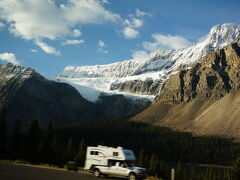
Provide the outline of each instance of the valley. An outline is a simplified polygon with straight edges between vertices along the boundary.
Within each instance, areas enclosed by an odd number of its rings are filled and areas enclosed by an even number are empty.
[[[145,1],[131,0],[125,1],[97,0],[0,0],[0,171],[0,180],[52,179],[87,180],[100,178],[105,179],[125,178],[132,180],[240,180],[240,175],[240,15],[239,10],[240,4],[239,0],[225,1],[177,1],[157,0]]]

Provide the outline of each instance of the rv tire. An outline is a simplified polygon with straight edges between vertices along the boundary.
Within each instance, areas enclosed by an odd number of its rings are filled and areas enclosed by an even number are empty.
[[[130,173],[129,176],[129,178],[127,179],[132,180],[137,180],[136,174],[134,173]]]
[[[100,177],[101,174],[99,170],[98,169],[94,169],[93,175],[96,177]]]

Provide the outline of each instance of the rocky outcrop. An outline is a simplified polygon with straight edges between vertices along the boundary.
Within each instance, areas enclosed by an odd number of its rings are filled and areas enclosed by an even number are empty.
[[[112,83],[110,89],[111,90],[117,90],[117,91],[130,93],[137,94],[149,95],[149,94],[153,95],[157,95],[159,93],[161,86],[162,82],[163,84],[162,80],[148,80],[146,81],[134,80],[132,81],[128,81],[116,83]]]
[[[171,103],[179,103],[193,100],[194,98],[198,98],[204,100],[213,99],[217,99],[221,98],[227,94],[233,89],[238,91],[240,86],[240,46],[239,48],[240,43],[234,43],[222,49],[206,55],[205,60],[201,63],[196,64],[191,68],[186,70],[182,70],[177,73],[169,78],[163,85],[161,93],[156,97],[155,102],[163,101]]]
[[[52,120],[56,126],[64,125],[92,119],[115,118],[119,118],[129,116],[139,112],[151,104],[149,101],[138,101],[129,99],[123,96],[111,95],[113,96],[106,96],[102,95],[99,101],[95,103],[90,102],[83,98],[75,88],[66,83],[52,81],[45,78],[32,69],[30,68],[25,68],[10,64],[5,65],[0,65],[0,104],[5,104],[7,108],[7,121],[10,128],[12,123],[17,118],[21,119],[24,130],[33,119],[38,119],[41,126],[44,126],[48,120]]]
[[[207,54],[202,62],[196,64],[191,68],[181,70],[172,76],[163,84],[161,92],[155,99],[151,106],[133,118],[132,119],[136,121],[141,121],[157,125],[169,127],[176,130],[185,131],[189,131],[199,135],[215,135],[236,137],[236,138],[240,139],[240,135],[239,131],[240,127],[240,108],[239,104],[240,100],[240,40],[238,43],[234,43],[212,53]]]

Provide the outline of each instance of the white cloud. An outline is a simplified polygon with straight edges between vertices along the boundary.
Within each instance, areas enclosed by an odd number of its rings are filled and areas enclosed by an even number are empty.
[[[80,30],[78,29],[74,29],[73,32],[73,37],[80,37],[82,34]]]
[[[131,18],[130,20],[128,19],[125,20],[124,23],[125,24],[129,27],[134,28],[138,28],[142,26],[143,25],[143,21],[139,19],[135,18]]]
[[[61,5],[61,10],[62,10],[66,20],[70,23],[75,24],[88,24],[92,23],[96,24],[101,23],[107,21],[116,21],[120,19],[120,16],[111,12],[107,10],[102,6],[101,1],[95,0],[68,0],[67,3]]]
[[[124,24],[126,24],[128,26],[132,26],[130,20],[129,19],[125,19]]]
[[[61,52],[57,50],[53,47],[52,47],[45,43],[39,40],[36,40],[35,43],[37,45],[45,52],[49,54],[60,55],[61,53]]]
[[[100,53],[108,54],[110,52],[108,50],[104,49],[106,47],[106,43],[104,41],[100,40],[98,42],[98,47],[99,45],[97,52]]]
[[[133,21],[132,20],[134,27],[138,28],[142,26],[143,25],[143,21],[139,19],[135,18],[132,19]]]
[[[136,9],[136,16],[139,17],[147,16],[152,17],[152,14],[147,12],[142,11],[138,9]]]
[[[21,37],[27,40],[36,40],[45,38],[53,40],[54,39],[60,39],[69,36],[79,37],[82,33],[78,30],[73,30],[73,28],[80,25],[89,24],[96,24],[103,23],[107,21],[115,22],[122,19],[119,15],[112,12],[106,9],[101,1],[97,0],[65,0],[63,4],[58,5],[52,0],[0,0],[0,19],[4,20],[8,23],[10,32],[16,36]],[[46,48],[41,42],[42,48],[45,52],[58,53],[52,48]]]
[[[126,26],[122,32],[123,32],[125,38],[128,39],[133,39],[139,36],[139,31],[137,30],[135,30],[143,26],[143,17],[145,16],[149,16],[151,15],[147,13],[139,10],[140,9],[136,9],[136,13],[134,14],[129,14],[129,19],[125,19],[123,23]]]
[[[15,64],[19,64],[19,62],[16,57],[15,54],[11,53],[3,53],[1,54],[0,55],[0,60]]]
[[[102,0],[102,3],[106,4],[110,4],[111,3],[107,0]]]
[[[123,33],[125,38],[128,39],[134,39],[139,36],[139,32],[136,30],[130,27],[126,27],[125,29],[124,27]]]
[[[154,51],[160,49],[181,49],[191,44],[191,42],[184,38],[180,36],[165,35],[157,33],[158,34],[152,34],[152,36],[154,40],[153,42],[144,42],[143,45],[144,49],[151,51]]]
[[[105,42],[104,42],[100,40],[99,39],[98,46],[101,47],[105,47],[106,46]]]
[[[85,42],[84,40],[66,40],[62,42],[61,45],[74,45],[81,44]]]
[[[140,50],[136,51],[133,51],[133,55],[132,53],[133,58],[139,60],[143,60],[149,56],[149,55],[146,51]]]
[[[99,53],[108,54],[109,52],[109,51],[100,47],[99,47],[97,52]]]
[[[35,49],[31,49],[30,51],[34,53],[35,53],[39,52]]]
[[[4,24],[0,22],[0,30],[5,27],[5,24]]]
[[[54,39],[63,35],[70,33],[69,25],[64,21],[64,15],[61,11],[61,9],[56,7],[53,1],[45,0],[20,0],[22,1],[16,0],[9,0],[5,1],[0,1],[0,18],[6,20],[10,25],[10,31],[16,35],[28,40],[32,39],[43,38]]]

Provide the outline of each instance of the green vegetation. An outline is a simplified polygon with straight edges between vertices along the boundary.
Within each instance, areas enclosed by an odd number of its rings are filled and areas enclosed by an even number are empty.
[[[82,139],[84,139],[87,145],[95,145],[100,144],[110,146],[121,146],[132,149],[139,155],[141,150],[141,157],[148,158],[150,159],[152,155],[161,160],[167,162],[175,162],[212,164],[227,165],[231,165],[240,154],[240,143],[232,143],[232,139],[226,139],[215,137],[195,137],[188,133],[177,132],[166,128],[153,126],[141,123],[131,122],[124,120],[103,120],[99,121],[86,121],[79,124],[73,125],[56,130],[56,133],[66,144],[70,136],[72,138],[74,143],[78,142]]]
[[[0,148],[1,146],[0,151],[0,159],[4,158],[6,156],[7,142],[7,134],[6,130],[7,132],[6,121],[6,111],[5,106],[1,106],[0,109]]]
[[[154,179],[170,179],[170,169],[175,167],[176,176],[176,180],[203,180],[225,179],[228,180],[239,179],[240,169],[240,158],[239,160],[240,147],[240,143],[235,143],[230,139],[224,139],[216,137],[194,137],[189,133],[185,133],[173,131],[166,128],[156,127],[150,125],[123,120],[115,120],[87,121],[77,124],[57,129],[54,129],[52,121],[49,121],[46,127],[40,130],[38,120],[33,120],[26,133],[21,133],[21,120],[17,119],[13,124],[8,135],[6,133],[5,110],[3,106],[0,110],[0,127],[1,159],[13,162],[29,162],[33,164],[48,164],[51,166],[64,167],[68,161],[75,161],[80,169],[84,166],[86,147],[88,145],[95,145],[100,144],[110,146],[122,146],[134,150],[138,158],[135,165],[139,166],[146,167],[150,176]],[[195,165],[200,163],[205,164],[214,164],[232,166],[234,168],[208,167],[202,167]]]
[[[70,136],[74,142],[78,142],[83,138],[87,145],[94,145],[98,144],[110,146],[122,146],[134,150],[138,158],[136,162],[136,166],[147,167],[149,175],[155,178],[170,179],[170,169],[175,167],[176,177],[177,180],[199,180],[205,179],[208,180],[219,179],[228,180],[237,179],[234,175],[240,172],[236,167],[236,171],[230,167],[200,167],[195,164],[215,164],[229,166],[233,165],[240,152],[240,143],[233,143],[232,139],[227,139],[216,137],[195,137],[188,133],[177,132],[166,128],[152,126],[147,124],[125,121],[127,120],[103,120],[101,121],[88,121],[55,130],[57,134],[65,143]]]

